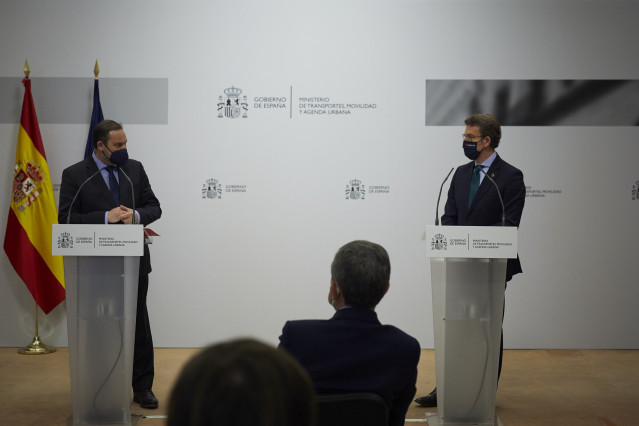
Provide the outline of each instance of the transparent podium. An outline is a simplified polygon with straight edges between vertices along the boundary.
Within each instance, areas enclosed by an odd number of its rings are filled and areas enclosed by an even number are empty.
[[[436,371],[437,403],[437,414],[427,415],[428,425],[501,425],[495,409],[507,258],[517,257],[517,230],[513,227],[475,227],[429,226],[426,233],[428,246],[427,254],[430,259]]]
[[[131,425],[131,387],[135,330],[139,260],[143,253],[143,227],[139,225],[53,225],[53,255],[64,255],[66,299],[73,425]]]

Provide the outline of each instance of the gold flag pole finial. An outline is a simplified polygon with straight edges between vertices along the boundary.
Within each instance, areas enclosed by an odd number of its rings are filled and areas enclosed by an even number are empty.
[[[29,78],[30,70],[29,65],[27,60],[25,58],[25,63],[23,71],[24,71],[25,77],[26,78],[28,79]]]
[[[94,69],[94,73],[96,81],[98,78],[99,72],[100,72],[98,63],[97,58],[95,64]]]

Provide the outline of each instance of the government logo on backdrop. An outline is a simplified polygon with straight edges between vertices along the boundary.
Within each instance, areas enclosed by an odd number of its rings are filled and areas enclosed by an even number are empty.
[[[247,96],[242,94],[243,92],[240,88],[233,87],[233,86],[224,90],[224,96],[220,95],[218,105],[218,118],[240,118],[238,117],[247,118],[248,105]]]
[[[365,199],[366,192],[365,185],[362,184],[361,180],[357,179],[352,179],[346,186],[345,195],[345,199],[357,200],[361,200]]]
[[[206,180],[206,181],[202,186],[202,199],[211,199],[222,198],[222,186],[217,179],[211,178]]]
[[[378,104],[367,100],[353,99],[342,96],[346,99],[334,98],[327,96],[310,95],[294,96],[294,89],[292,85],[286,89],[282,88],[274,91],[270,88],[268,93],[253,93],[250,99],[241,88],[233,86],[224,89],[224,94],[219,96],[217,106],[218,118],[247,118],[250,100],[252,114],[268,114],[272,117],[277,116],[292,119],[296,116],[301,118],[320,117],[334,118],[373,112],[377,110]],[[252,91],[260,90],[255,87]]]

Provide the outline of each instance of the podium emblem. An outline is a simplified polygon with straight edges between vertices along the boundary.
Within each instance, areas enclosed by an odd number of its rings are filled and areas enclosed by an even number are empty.
[[[431,243],[431,249],[434,250],[446,250],[448,244],[444,235],[440,234],[437,234],[433,236]]]
[[[58,237],[58,248],[66,249],[71,248],[73,248],[73,238],[72,238],[70,233],[68,232],[62,232]]]

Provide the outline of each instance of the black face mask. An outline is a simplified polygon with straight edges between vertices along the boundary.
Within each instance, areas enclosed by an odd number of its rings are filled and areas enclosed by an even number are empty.
[[[481,152],[477,150],[477,148],[478,142],[472,142],[464,140],[463,143],[463,148],[465,156],[471,160],[476,160],[479,156]]]
[[[113,152],[107,148],[105,144],[105,147],[111,154],[110,158],[109,156],[109,161],[119,167],[124,165],[127,161],[129,157],[128,158],[128,153],[126,148],[121,149],[114,152]]]

